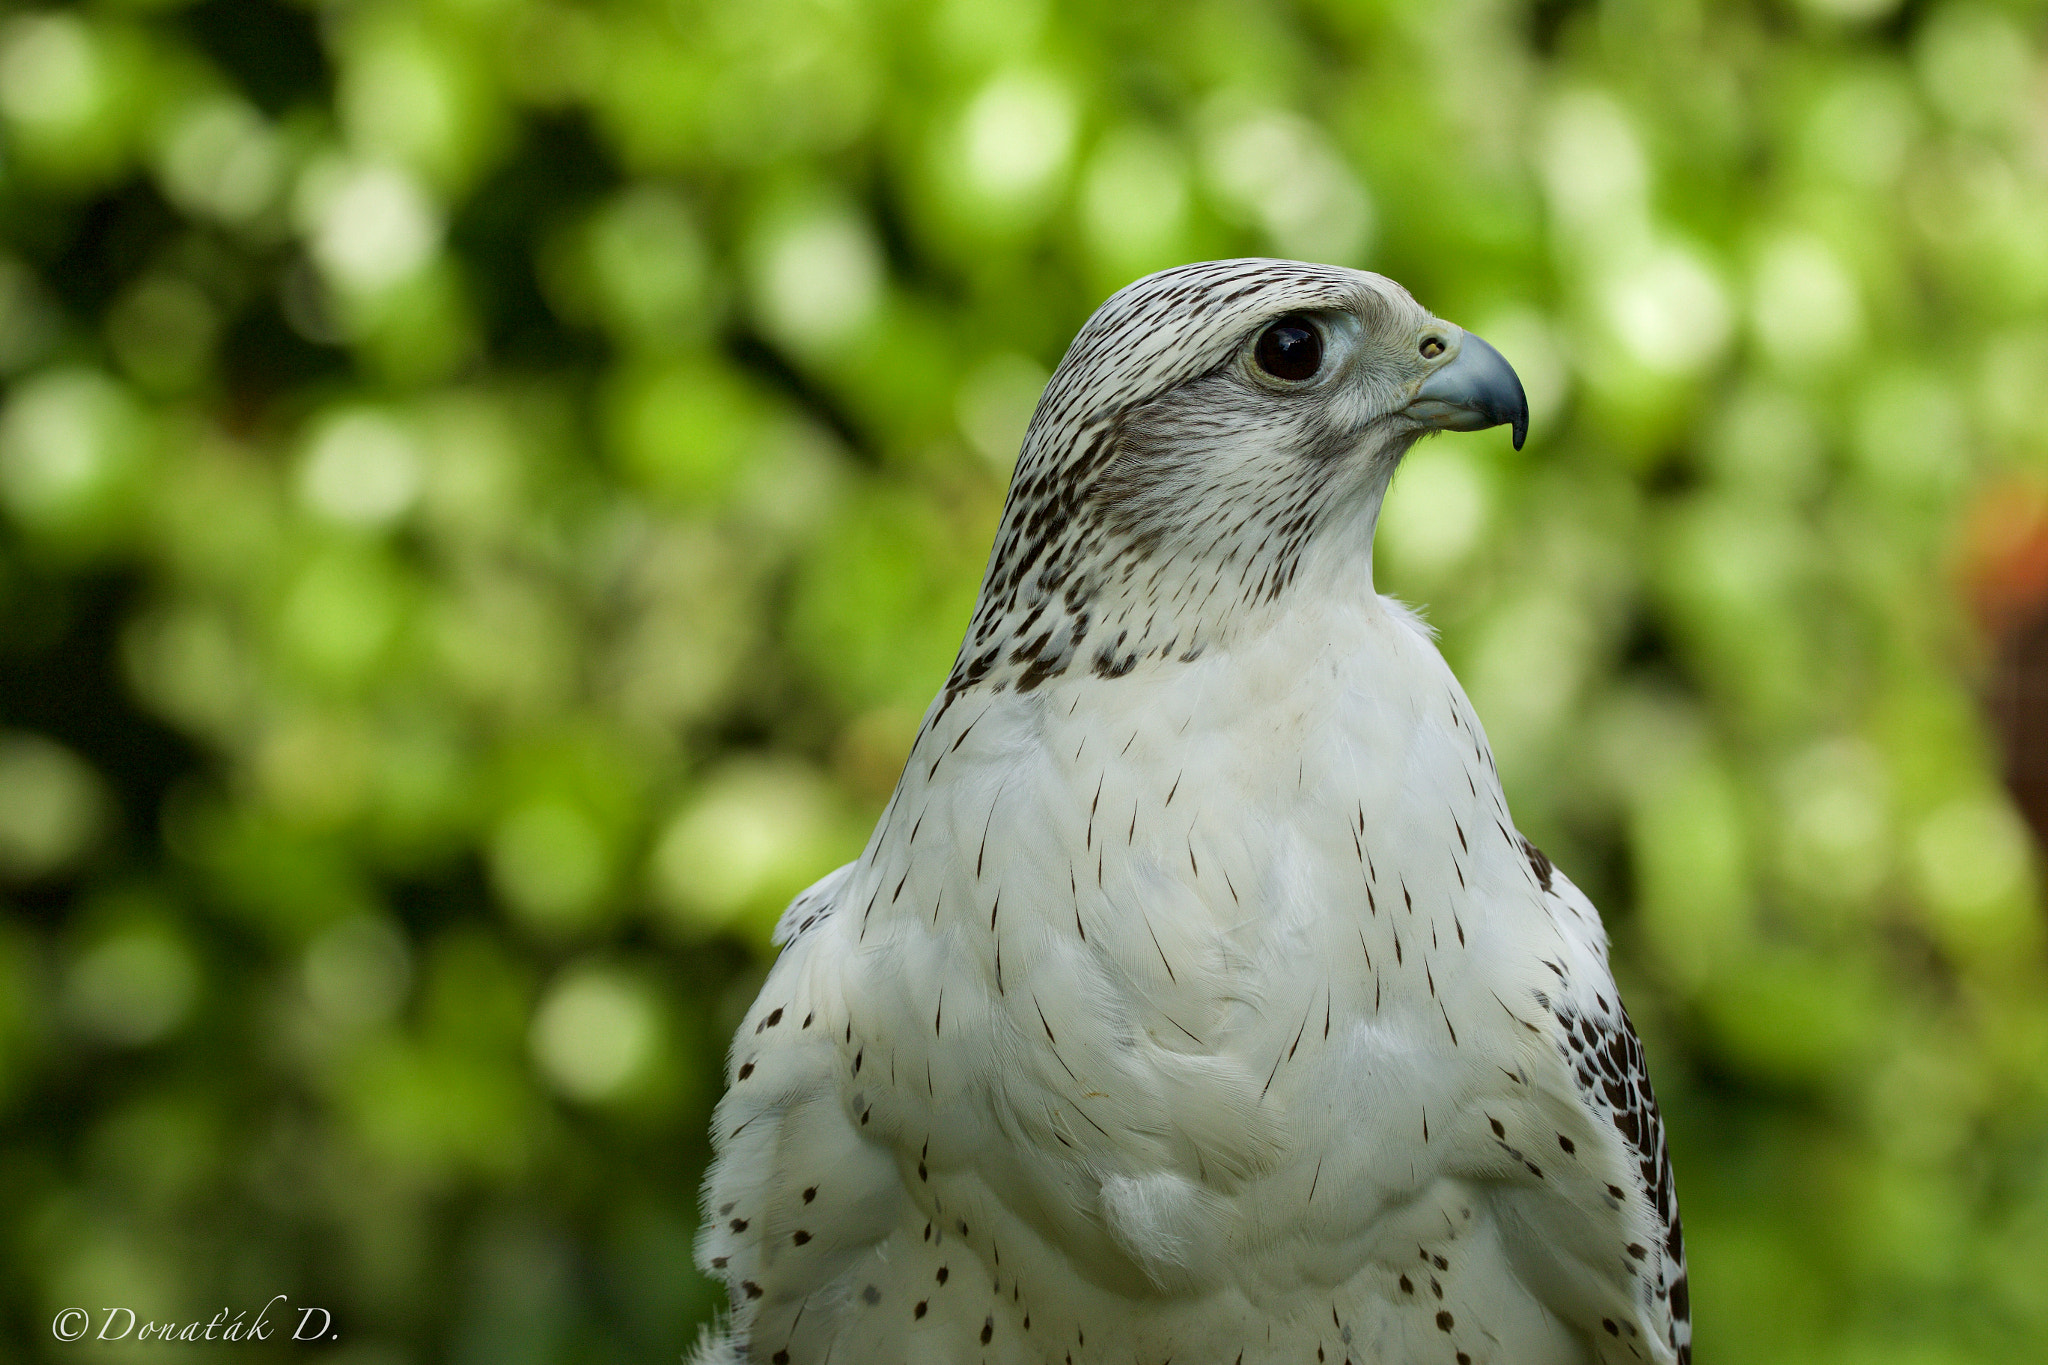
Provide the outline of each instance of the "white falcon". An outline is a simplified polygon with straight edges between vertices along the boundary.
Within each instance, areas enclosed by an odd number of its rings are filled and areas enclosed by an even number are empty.
[[[866,850],[794,901],[777,929],[782,952],[737,1036],[715,1127],[700,1262],[731,1287],[731,1316],[697,1348],[702,1363],[937,1365],[1686,1362],[1691,1354],[1687,1280],[1671,1170],[1639,1043],[1614,989],[1598,912],[1513,826],[1480,723],[1422,624],[1372,585],[1371,537],[1400,457],[1426,431],[1527,424],[1520,382],[1498,353],[1376,274],[1269,259],[1172,268],[1119,290],[1080,331],[1035,411],[965,643]]]

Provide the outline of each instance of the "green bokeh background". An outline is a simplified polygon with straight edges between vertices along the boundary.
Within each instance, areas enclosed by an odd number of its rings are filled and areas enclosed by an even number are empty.
[[[1107,291],[1154,267],[1229,254],[1284,254],[1377,268],[1505,351],[1532,394],[1528,449],[1498,431],[1427,442],[1395,482],[1378,549],[1381,586],[1426,606],[1489,728],[1518,819],[1603,905],[1671,1126],[1706,1362],[2016,1362],[2048,1349],[2048,987],[2037,863],[1978,702],[1990,649],[1967,613],[1977,528],[2040,495],[2048,458],[2048,6],[2023,3],[1079,0],[108,0],[0,13],[0,1334],[9,1359],[138,1358],[175,1347],[62,1345],[50,1324],[69,1305],[183,1324],[285,1295],[332,1310],[349,1363],[675,1360],[717,1300],[688,1257],[724,1041],[765,970],[771,920],[786,896],[858,849],[964,626],[1024,420],[1067,339]]]

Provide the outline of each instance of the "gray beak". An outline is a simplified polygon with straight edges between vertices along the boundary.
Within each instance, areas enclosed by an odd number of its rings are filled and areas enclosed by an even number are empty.
[[[1465,331],[1457,355],[1423,381],[1406,411],[1431,428],[1470,431],[1511,424],[1513,444],[1517,451],[1523,446],[1528,426],[1528,404],[1519,377],[1498,351],[1477,335]]]

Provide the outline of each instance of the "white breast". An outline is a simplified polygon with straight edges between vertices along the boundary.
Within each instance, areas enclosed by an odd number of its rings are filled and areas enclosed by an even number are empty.
[[[1497,1060],[1469,1042],[1503,1024],[1500,1004],[1543,922],[1470,706],[1422,631],[1400,608],[1373,599],[1350,609],[1302,614],[1233,653],[1104,680],[1082,675],[1027,695],[963,696],[923,736],[889,820],[836,921],[848,970],[848,1105],[871,1134],[910,1155],[908,1185],[924,1217],[1021,1273],[1012,1290],[1071,1300],[1084,1289],[1143,1300],[1211,1296],[1220,1312],[1270,1312],[1311,1282],[1319,1293],[1380,1261],[1413,1259],[1413,1223],[1469,1216],[1473,1197],[1443,1184],[1481,1096],[1502,1088]]]

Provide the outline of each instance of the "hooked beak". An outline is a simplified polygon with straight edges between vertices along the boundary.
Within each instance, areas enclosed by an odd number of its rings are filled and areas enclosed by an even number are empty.
[[[1517,451],[1523,446],[1528,426],[1528,407],[1522,385],[1514,370],[1495,348],[1471,332],[1463,332],[1457,353],[1423,380],[1406,411],[1428,428],[1470,431],[1511,424],[1513,444]]]

